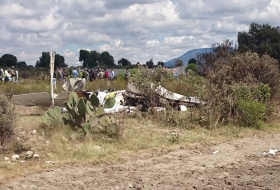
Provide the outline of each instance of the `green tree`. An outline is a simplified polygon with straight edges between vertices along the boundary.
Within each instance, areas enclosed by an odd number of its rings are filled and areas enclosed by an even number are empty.
[[[197,62],[195,58],[191,58],[190,60],[189,58],[188,64],[195,63],[196,65]]]
[[[11,54],[4,54],[0,59],[0,66],[9,67],[16,66],[17,61],[18,61],[16,56],[15,56]]]
[[[195,63],[192,63],[188,64],[188,65],[185,70],[185,71],[187,74],[188,70],[191,70],[195,72],[196,73],[198,73],[198,67]]]
[[[211,70],[215,69],[215,62],[221,58],[224,60],[226,59],[223,59],[229,57],[232,55],[236,52],[236,48],[234,47],[233,46],[233,41],[232,41],[227,40],[222,43],[216,43],[212,45],[212,50],[208,52],[202,53],[198,53],[197,58],[197,65],[207,73]],[[225,60],[223,64],[227,64]]]
[[[27,65],[25,61],[19,61],[18,63],[17,61],[16,67],[27,67]]]
[[[165,65],[166,64],[162,61],[160,61],[156,64],[159,66],[164,67]]]
[[[36,61],[35,67],[45,67],[49,68],[50,64],[50,53],[48,52],[42,52],[42,56]],[[57,67],[67,67],[67,64],[66,66],[64,57],[58,54],[55,54],[55,59],[54,66]]]
[[[114,60],[113,56],[108,53],[110,52],[105,51],[101,53],[100,56],[100,62],[105,64],[105,65],[109,67],[113,67],[114,65]]]
[[[153,59],[150,59],[150,60],[146,62],[146,66],[149,68],[153,68],[154,67],[154,63]]]
[[[131,64],[131,62],[124,58],[122,58],[118,61],[118,65],[123,66],[130,66]]]
[[[83,67],[87,67],[87,61],[89,57],[89,51],[85,50],[82,50],[82,48],[79,52],[79,61],[82,62]]]
[[[65,60],[64,56],[58,55],[60,54],[55,54],[55,59],[54,66],[57,67],[66,67],[69,65],[65,64]]]
[[[85,67],[90,67],[90,68],[98,66],[98,65],[100,61],[100,55],[96,50],[94,51],[80,50],[79,55],[79,61],[81,61],[84,68]]]
[[[249,28],[249,32],[238,32],[238,45],[239,43],[238,50],[239,52],[243,53],[250,50],[257,53],[261,56],[267,53],[269,55],[273,58],[278,60],[278,64],[280,65],[280,32],[279,27],[273,27],[268,24],[265,24],[261,25],[256,23],[252,23]]]
[[[177,67],[183,66],[184,65],[182,60],[178,59],[176,59],[175,62],[174,66]]]

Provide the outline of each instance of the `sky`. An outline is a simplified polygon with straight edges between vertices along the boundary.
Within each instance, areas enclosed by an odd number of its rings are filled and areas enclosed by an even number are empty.
[[[79,53],[80,49],[100,52],[107,51],[114,57],[115,63],[123,57],[133,64],[139,63],[144,64],[151,59],[156,63],[160,61],[165,62],[182,55],[188,51],[194,49],[208,47],[215,43],[221,43],[227,39],[237,43],[237,32],[248,32],[251,23],[268,24],[274,27],[280,25],[280,0],[275,0],[0,0],[0,56],[7,54],[14,54],[19,61],[24,61],[29,65],[34,65],[43,53],[53,50],[65,58],[65,63],[71,66],[81,66],[82,64],[79,60]]]

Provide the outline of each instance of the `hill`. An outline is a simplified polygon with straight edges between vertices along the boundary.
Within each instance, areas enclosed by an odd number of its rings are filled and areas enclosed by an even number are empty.
[[[200,53],[210,52],[213,49],[211,48],[200,48],[198,49],[194,49],[187,52],[181,56],[173,59],[169,61],[168,60],[165,64],[165,66],[169,67],[173,67],[175,63],[175,60],[178,59],[182,60],[184,64],[184,66],[187,66],[188,65],[188,61],[192,58],[196,58],[197,54]]]

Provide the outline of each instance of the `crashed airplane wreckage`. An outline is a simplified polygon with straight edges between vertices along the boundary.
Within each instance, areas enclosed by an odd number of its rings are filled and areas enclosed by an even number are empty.
[[[61,94],[53,94],[52,96],[48,93],[47,92],[33,93],[26,94],[14,95],[12,96],[12,100],[16,105],[31,106],[37,106],[48,107],[52,105],[52,97],[54,100],[54,105],[62,107],[64,104],[68,99],[69,95],[72,91],[75,91],[78,95],[78,97],[89,97],[91,93],[83,91],[82,90],[86,84],[86,80],[85,79],[75,78],[71,78],[62,86],[65,91],[60,93]]]
[[[162,86],[158,86],[153,89],[153,86],[155,84],[151,84],[151,88],[154,92],[155,96],[155,98],[153,102],[143,93],[136,88],[133,84],[129,83],[128,83],[126,91],[123,94],[124,101],[126,105],[135,106],[140,106],[143,111],[144,111],[148,110],[150,106],[157,107],[163,107],[170,106],[180,111],[184,111],[189,107],[197,107],[201,104],[207,104],[204,102],[199,100],[198,98],[194,97],[187,97],[180,94],[169,91],[163,87]]]
[[[115,106],[111,109],[106,111],[109,113],[116,112],[129,108],[127,109],[131,110],[135,106],[141,108],[142,111],[147,111],[149,107],[153,107],[157,110],[163,110],[166,106],[170,106],[178,110],[182,111],[186,111],[188,107],[193,106],[197,106],[205,103],[194,97],[189,98],[185,96],[175,93],[169,91],[161,86],[156,87],[154,90],[156,97],[154,101],[150,100],[147,96],[142,93],[132,84],[128,83],[126,90],[118,91],[105,91],[87,92],[82,90],[86,84],[86,80],[77,78],[71,78],[62,86],[65,91],[58,94],[53,94],[53,97],[46,92],[15,95],[12,96],[12,100],[16,105],[31,106],[35,106],[50,107],[52,104],[52,97],[54,100],[54,105],[56,106],[65,107],[64,103],[68,100],[69,94],[73,91],[77,93],[79,97],[84,97],[88,99],[91,95],[91,94],[95,93],[99,99],[102,104],[107,96],[111,96],[115,97],[116,101]],[[151,89],[153,86],[151,84]]]

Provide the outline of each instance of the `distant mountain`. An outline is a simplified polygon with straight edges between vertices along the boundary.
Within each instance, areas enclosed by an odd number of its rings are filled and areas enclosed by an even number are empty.
[[[201,48],[199,49],[194,49],[187,52],[181,56],[173,59],[169,61],[165,62],[165,66],[169,67],[173,67],[175,64],[175,60],[178,59],[182,60],[182,61],[186,67],[188,65],[188,61],[192,58],[195,58],[196,59],[197,54],[200,53],[204,53],[212,51],[212,48]]]

